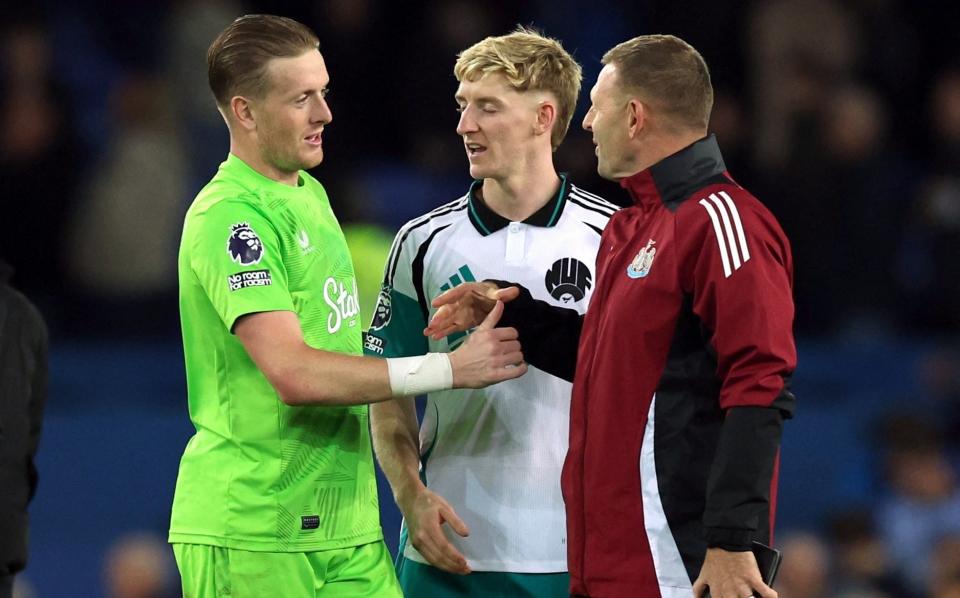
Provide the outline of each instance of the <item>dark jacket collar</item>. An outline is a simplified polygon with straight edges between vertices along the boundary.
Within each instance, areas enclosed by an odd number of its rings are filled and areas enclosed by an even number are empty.
[[[664,203],[668,209],[674,210],[695,191],[713,182],[728,181],[725,164],[715,137],[712,134],[663,159],[649,168],[621,180],[620,184],[629,192],[636,204],[642,207],[648,207],[660,202]]]
[[[486,236],[506,227],[511,221],[494,212],[477,193],[482,185],[483,180],[474,180],[468,192],[469,200],[469,218],[474,227],[482,236]],[[523,221],[526,224],[543,227],[550,227],[555,226],[561,215],[571,186],[566,173],[560,173],[561,183],[558,193],[536,212]]]

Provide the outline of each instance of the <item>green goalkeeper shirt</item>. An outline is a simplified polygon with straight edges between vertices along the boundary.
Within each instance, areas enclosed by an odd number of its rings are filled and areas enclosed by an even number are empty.
[[[376,482],[369,438],[367,407],[291,406],[284,404],[232,332],[237,319],[249,313],[283,310],[296,313],[307,344],[317,349],[361,355],[361,328],[353,266],[342,233],[322,185],[307,173],[300,171],[298,187],[288,186],[266,178],[231,154],[196,198],[186,216],[179,255],[179,297],[187,378],[189,413],[196,430],[181,459],[171,518],[169,541],[264,551],[315,551],[363,544],[381,539]]]

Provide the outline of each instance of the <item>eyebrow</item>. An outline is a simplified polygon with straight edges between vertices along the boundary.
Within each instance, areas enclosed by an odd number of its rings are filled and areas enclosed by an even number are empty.
[[[498,98],[489,96],[483,96],[475,99],[475,103],[488,103],[493,104],[497,106],[503,106],[504,102]],[[467,99],[463,96],[458,94],[459,95],[455,95],[455,100],[459,103],[465,103]]]
[[[304,95],[314,95],[318,94],[329,87],[329,84],[328,84],[319,89],[311,87],[312,88],[302,89],[291,94],[291,97],[298,98]]]

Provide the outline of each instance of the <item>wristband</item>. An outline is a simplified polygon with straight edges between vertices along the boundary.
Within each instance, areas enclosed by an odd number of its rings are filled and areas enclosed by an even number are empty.
[[[413,396],[443,390],[447,390],[453,388],[453,372],[451,363],[447,353],[429,353],[421,356],[386,359],[387,363],[391,390],[394,396]]]

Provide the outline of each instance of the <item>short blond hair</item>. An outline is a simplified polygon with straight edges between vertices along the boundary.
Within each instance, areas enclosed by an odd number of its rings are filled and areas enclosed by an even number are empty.
[[[681,39],[671,35],[644,35],[621,43],[606,52],[602,59],[603,65],[614,65],[617,69],[621,86],[627,91],[637,92],[646,100],[653,103],[677,125],[693,129],[707,129],[713,102],[713,91],[709,70],[704,60],[697,50]]]
[[[554,150],[558,147],[567,133],[576,105],[580,90],[582,75],[582,68],[563,47],[559,41],[545,36],[535,30],[519,26],[516,30],[507,35],[486,38],[463,51],[459,56],[454,68],[454,73],[458,81],[475,81],[491,73],[502,74],[515,91],[541,90],[552,93],[557,98],[557,116],[551,132],[551,143]]]

